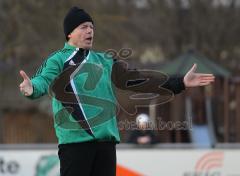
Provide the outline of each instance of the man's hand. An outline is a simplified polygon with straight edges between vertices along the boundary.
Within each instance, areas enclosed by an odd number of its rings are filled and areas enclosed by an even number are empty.
[[[20,72],[21,77],[23,78],[23,82],[19,85],[20,91],[24,94],[22,95],[28,96],[32,95],[33,91],[33,87],[29,77],[27,75],[22,69]]]
[[[194,64],[192,68],[188,71],[184,77],[184,83],[186,88],[191,87],[205,86],[210,84],[212,81],[213,83],[215,78],[213,74],[209,74],[195,73],[196,67],[197,69],[197,64]]]

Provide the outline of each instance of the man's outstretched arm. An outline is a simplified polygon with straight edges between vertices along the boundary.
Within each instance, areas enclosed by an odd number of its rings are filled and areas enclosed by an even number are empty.
[[[25,96],[31,99],[39,98],[40,97],[48,93],[49,86],[54,79],[58,76],[61,71],[61,67],[59,65],[57,57],[47,59],[44,63],[40,68],[34,77],[31,80],[29,77],[22,69],[20,72],[20,74],[23,79],[23,81],[19,86],[21,93]]]
[[[202,86],[205,86],[210,84],[214,81],[215,77],[211,74],[195,73],[197,66],[195,63],[193,66],[185,75],[184,77],[169,77],[168,79],[168,76],[164,74],[155,74],[155,72],[149,73],[143,72],[136,70],[131,71],[127,68],[128,66],[126,62],[123,62],[119,61],[113,66],[113,70],[112,79],[114,83],[118,88],[123,89],[128,89],[128,86],[131,86],[138,85],[144,82],[150,78],[162,87],[172,91],[175,95],[179,93],[186,88]],[[126,85],[126,81],[130,78],[131,80],[131,77],[140,78],[140,79],[128,81]]]
[[[194,64],[190,70],[186,73],[184,77],[171,77],[161,86],[163,87],[173,91],[175,95],[176,94],[179,93],[186,88],[196,87],[209,85],[210,84],[213,82],[214,82],[215,78],[213,74],[196,73],[197,64]]]

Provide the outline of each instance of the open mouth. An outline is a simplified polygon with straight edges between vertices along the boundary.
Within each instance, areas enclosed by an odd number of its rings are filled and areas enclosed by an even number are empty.
[[[87,41],[91,42],[92,41],[92,37],[90,37],[86,38]]]

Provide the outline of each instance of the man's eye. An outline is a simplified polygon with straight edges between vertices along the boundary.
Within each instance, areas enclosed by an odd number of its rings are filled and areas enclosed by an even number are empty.
[[[92,29],[95,27],[92,26],[81,26],[80,29],[85,29],[89,27]]]

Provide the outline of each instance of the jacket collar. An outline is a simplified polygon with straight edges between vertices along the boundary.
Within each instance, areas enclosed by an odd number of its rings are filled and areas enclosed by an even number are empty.
[[[64,48],[65,49],[75,50],[77,47],[70,45],[66,42],[65,41]]]
[[[74,50],[78,49],[76,50],[85,51],[88,53],[90,50],[81,48],[78,48],[69,44],[66,42],[65,41],[64,48],[65,49]]]

